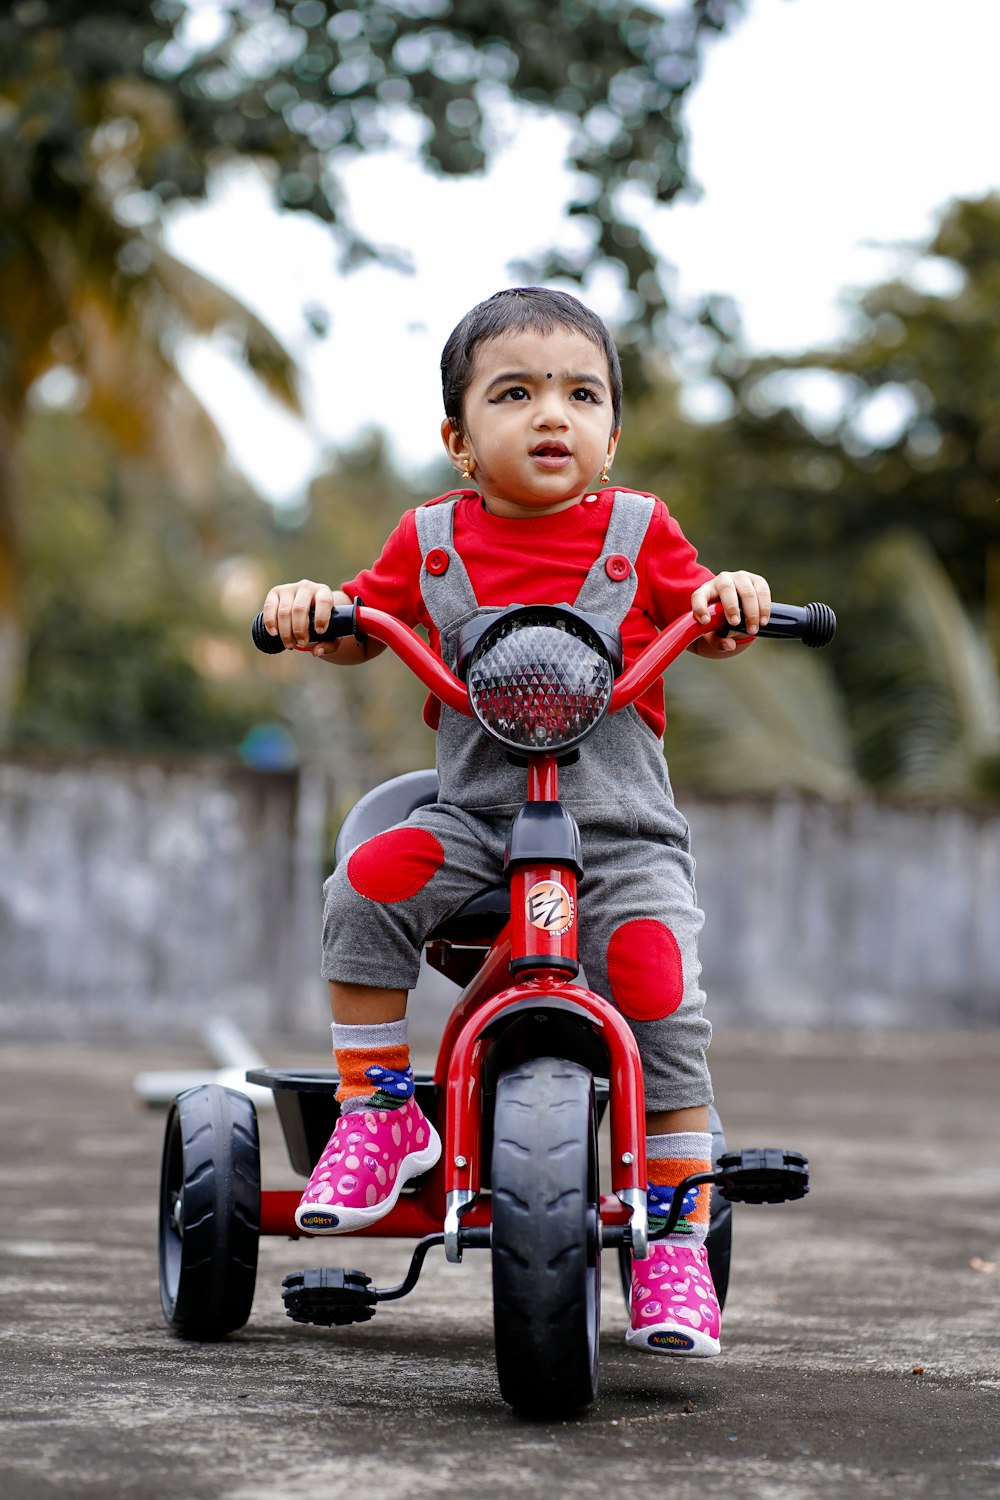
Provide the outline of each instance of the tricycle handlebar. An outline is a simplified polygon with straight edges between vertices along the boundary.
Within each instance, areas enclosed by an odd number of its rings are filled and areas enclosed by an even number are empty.
[[[618,680],[613,691],[609,712],[613,712],[635,701],[687,647],[700,637],[720,630],[724,633],[738,635],[746,633],[743,619],[738,626],[728,626],[722,604],[715,603],[711,608],[711,621],[703,624],[691,614],[681,616],[669,626],[639,655]],[[759,628],[759,637],[798,639],[806,645],[818,648],[830,644],[836,629],[836,616],[826,604],[814,603],[801,607],[774,602],[771,606],[767,624]]]
[[[353,635],[371,637],[388,645],[436,697],[457,711],[471,717],[467,688],[414,630],[387,613],[356,602],[352,605],[335,605],[327,629],[320,635],[313,629],[310,609],[310,643],[319,643]],[[741,626],[729,627],[721,603],[710,606],[710,621],[702,623],[690,613],[679,617],[642,651],[616,682],[608,711],[613,712],[634,702],[685,648],[703,635],[722,630],[741,634]],[[832,640],[836,627],[835,613],[825,604],[812,603],[803,607],[772,603],[768,624],[759,629],[759,636],[800,640],[808,646],[823,647]],[[267,654],[278,654],[286,649],[280,637],[268,633],[261,613],[252,623],[251,634],[255,647]]]
[[[312,625],[314,609],[310,608],[310,644],[316,644],[353,635],[369,636],[388,645],[430,691],[449,707],[471,717],[467,688],[449,669],[413,629],[385,612],[358,603],[351,605],[335,605],[327,629],[319,635]],[[278,654],[286,649],[279,636],[273,636],[266,630],[261,612],[253,621],[251,632],[254,645],[265,654]]]

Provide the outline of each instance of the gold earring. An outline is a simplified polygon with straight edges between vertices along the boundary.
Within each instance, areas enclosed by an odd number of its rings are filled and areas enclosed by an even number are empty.
[[[473,478],[473,472],[468,459],[466,459],[461,473],[462,478],[468,481]]]
[[[600,477],[600,482],[603,484],[607,484],[610,478],[610,460],[605,460],[605,462]]]

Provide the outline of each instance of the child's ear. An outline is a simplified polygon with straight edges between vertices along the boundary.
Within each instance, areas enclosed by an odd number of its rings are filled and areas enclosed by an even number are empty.
[[[619,425],[612,433],[609,439],[607,462],[609,466],[614,457],[620,436],[621,429]]]
[[[466,440],[460,429],[456,426],[451,418],[446,417],[441,424],[441,432],[442,440],[453,466],[460,470],[467,464],[470,456]]]

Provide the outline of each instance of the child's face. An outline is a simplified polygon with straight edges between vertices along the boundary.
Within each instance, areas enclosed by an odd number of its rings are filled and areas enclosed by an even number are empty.
[[[619,431],[612,431],[612,402],[607,362],[601,350],[577,329],[558,327],[548,335],[530,329],[482,342],[474,351],[472,377],[464,397],[462,430],[457,432],[446,418],[441,433],[453,463],[460,469],[468,462],[490,512],[512,518],[548,515],[571,507],[581,499],[615,451]]]

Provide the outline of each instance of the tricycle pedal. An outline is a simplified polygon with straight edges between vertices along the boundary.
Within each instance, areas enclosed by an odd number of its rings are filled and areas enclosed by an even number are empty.
[[[283,1278],[282,1295],[288,1317],[298,1322],[329,1326],[341,1326],[372,1319],[376,1310],[377,1296],[371,1285],[371,1278],[362,1271],[342,1268],[318,1268],[291,1273]]]
[[[722,1196],[730,1202],[756,1203],[773,1203],[800,1199],[809,1192],[808,1161],[801,1153],[776,1148],[758,1148],[723,1154],[718,1160],[716,1181]]]

